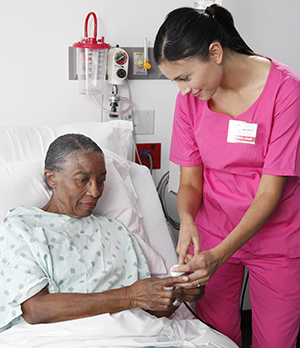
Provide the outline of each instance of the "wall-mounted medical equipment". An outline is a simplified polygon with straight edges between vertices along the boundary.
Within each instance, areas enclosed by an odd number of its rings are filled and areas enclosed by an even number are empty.
[[[120,47],[111,48],[111,46],[105,42],[103,37],[99,40],[97,40],[97,17],[94,12],[90,12],[85,19],[84,30],[84,38],[83,38],[72,46],[76,48],[77,53],[76,57],[77,63],[77,73],[79,85],[79,93],[86,95],[91,95],[98,106],[112,117],[116,117],[129,111],[132,107],[132,102],[128,98],[118,96],[118,85],[122,84],[126,78],[128,73],[128,54]],[[106,72],[108,75],[108,83],[113,85],[111,94],[109,98],[111,110],[105,109],[98,101],[95,96],[99,94],[104,95],[104,85],[106,77]],[[93,37],[88,37],[88,23],[91,16],[94,18],[94,28]],[[129,107],[122,111],[117,111],[117,108],[121,100],[125,100],[129,103]],[[108,70],[107,67],[107,61],[108,63]]]
[[[111,47],[110,45],[104,42],[104,37],[97,41],[97,18],[94,12],[90,12],[87,16],[85,21],[84,34],[86,36],[72,46],[76,48],[77,54],[77,70],[79,85],[79,93],[89,95],[102,94],[103,92],[106,70],[107,55],[108,51]],[[90,16],[94,16],[94,33],[93,37],[88,37],[88,23]]]
[[[129,60],[128,55],[125,50],[121,49],[118,45],[114,48],[110,49],[109,53],[108,66],[108,83],[115,85],[116,84],[122,84],[126,78],[127,76]]]
[[[222,5],[222,0],[194,0],[194,8],[202,10],[205,10],[206,8],[207,7],[213,5],[211,4],[215,4]]]
[[[149,70],[147,69],[151,69],[151,64],[149,63],[148,52],[148,43],[147,38],[144,38],[144,51],[143,64],[143,68]]]
[[[128,75],[128,71],[129,59],[127,52],[121,48],[117,45],[115,48],[111,48],[109,52],[108,61],[107,71],[108,83],[113,85],[111,94],[110,94],[109,98],[111,109],[109,113],[110,117],[118,117],[118,115],[122,114],[130,110],[131,106],[124,111],[120,112],[117,112],[117,108],[119,105],[119,103],[123,98],[118,95],[118,86],[123,84]]]

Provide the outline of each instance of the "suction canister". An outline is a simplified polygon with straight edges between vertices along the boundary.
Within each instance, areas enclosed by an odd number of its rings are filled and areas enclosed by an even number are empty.
[[[79,86],[79,94],[90,95],[103,94],[104,90],[104,85],[106,74],[106,70],[108,51],[111,47],[110,45],[104,42],[104,37],[97,41],[97,18],[95,12],[90,12],[86,17],[84,29],[84,38],[83,38],[72,46],[76,48],[77,70]],[[94,19],[94,32],[93,37],[88,37],[88,22],[91,15]]]

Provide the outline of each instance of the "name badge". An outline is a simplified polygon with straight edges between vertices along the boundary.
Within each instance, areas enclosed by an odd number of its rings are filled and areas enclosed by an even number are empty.
[[[251,144],[255,145],[256,141],[257,134],[258,124],[235,120],[234,121],[233,119],[229,121],[228,133],[227,138],[227,142],[232,143],[242,143]]]

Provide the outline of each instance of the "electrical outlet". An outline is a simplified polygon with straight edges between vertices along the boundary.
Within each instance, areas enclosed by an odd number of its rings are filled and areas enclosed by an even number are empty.
[[[152,169],[160,169],[161,155],[161,144],[159,143],[148,143],[146,144],[137,144],[138,153],[141,160],[142,164],[146,166],[150,169],[151,165],[151,163],[149,157],[145,157],[141,155],[142,150],[145,150],[150,152],[152,160]],[[135,162],[140,164],[139,160],[138,159],[137,154],[135,154]]]

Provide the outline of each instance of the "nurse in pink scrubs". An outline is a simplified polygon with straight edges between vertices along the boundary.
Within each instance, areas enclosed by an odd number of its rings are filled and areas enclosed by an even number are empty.
[[[193,287],[206,284],[205,296],[197,304],[197,312],[202,318],[241,345],[240,318],[239,302],[245,266],[249,271],[250,294],[252,311],[253,348],[295,348],[300,321],[300,111],[300,78],[291,68],[273,60],[254,53],[245,43],[235,28],[231,14],[221,6],[213,5],[203,11],[187,8],[176,9],[169,14],[157,34],[154,49],[155,60],[166,77],[178,83],[180,91],[177,98],[173,127],[170,159],[181,167],[180,186],[178,193],[178,208],[181,224],[177,249],[181,266],[175,270],[191,272],[188,286]]]

